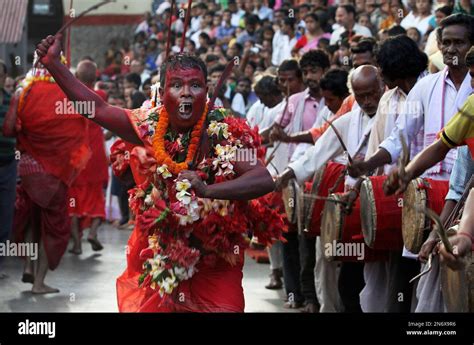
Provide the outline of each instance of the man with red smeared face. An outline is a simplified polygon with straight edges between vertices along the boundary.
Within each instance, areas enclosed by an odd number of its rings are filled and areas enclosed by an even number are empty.
[[[117,298],[120,311],[135,312],[206,311],[243,312],[244,307],[242,282],[243,256],[234,253],[227,258],[215,256],[208,260],[200,250],[206,248],[206,256],[210,249],[204,246],[209,237],[199,237],[199,230],[208,213],[201,213],[189,223],[189,218],[183,220],[181,210],[174,211],[175,204],[182,208],[200,198],[203,202],[219,200],[228,200],[227,210],[234,210],[234,201],[256,199],[274,190],[274,182],[267,170],[260,161],[249,157],[233,161],[231,178],[225,178],[217,183],[217,171],[207,173],[199,166],[197,171],[183,170],[183,165],[192,166],[188,155],[195,156],[190,147],[196,148],[197,157],[212,158],[217,144],[208,139],[205,126],[196,136],[196,125],[203,118],[207,100],[207,71],[203,61],[196,57],[185,54],[171,55],[161,66],[160,98],[168,115],[168,128],[163,128],[165,124],[161,106],[150,109],[125,110],[108,104],[76,79],[58,59],[61,48],[61,35],[47,37],[36,47],[41,63],[45,66],[71,101],[84,101],[94,103],[95,114],[81,114],[116,134],[124,140],[132,144],[130,163],[137,186],[149,183],[154,191],[147,202],[148,210],[159,211],[160,205],[165,204],[168,210],[163,219],[176,219],[180,226],[192,226],[192,230],[184,240],[169,240],[162,245],[163,238],[157,245],[163,250],[174,245],[199,253],[198,261],[191,265],[175,266],[179,268],[184,267],[186,279],[179,278],[179,287],[173,287],[163,295],[163,289],[169,290],[170,286],[163,283],[152,293],[153,286],[137,279],[144,274],[141,252],[148,249],[144,243],[149,243],[145,237],[152,234],[144,230],[146,222],[143,209],[134,208],[133,201],[141,198],[136,190],[131,190],[130,206],[135,210],[137,220],[135,229],[129,240],[129,247],[134,249],[128,254],[126,271],[117,279]],[[186,295],[186,302],[174,301],[171,292],[175,288]],[[190,197],[188,202],[179,200],[178,185]],[[247,125],[239,122],[240,132],[251,134]],[[162,226],[153,225],[148,229],[160,234]],[[176,226],[170,222],[169,229],[176,232]],[[229,126],[223,121],[210,124]],[[188,218],[197,210],[187,211]],[[238,225],[230,224],[232,231],[241,229],[233,229]],[[188,152],[182,158],[181,151],[186,152],[186,144]],[[214,226],[210,218],[207,226]],[[197,163],[207,164],[205,159]],[[199,265],[197,270],[193,271],[194,265]],[[210,284],[214,289],[207,289]],[[174,153],[170,152],[177,147]]]
[[[195,125],[201,117],[205,107],[208,89],[206,81],[207,78],[204,74],[205,66],[196,65],[195,67],[190,67],[170,66],[163,75],[166,77],[162,78],[159,92],[164,105],[168,112],[171,126],[180,132],[185,131]]]

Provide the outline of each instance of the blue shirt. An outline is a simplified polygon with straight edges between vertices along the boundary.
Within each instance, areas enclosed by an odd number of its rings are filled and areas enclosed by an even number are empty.
[[[220,25],[217,30],[216,37],[218,39],[222,39],[233,35],[236,29],[235,27],[231,25],[231,26],[228,27],[224,25]]]
[[[445,200],[453,200],[457,202],[460,200],[469,180],[474,173],[474,162],[472,158],[469,150],[467,146],[463,146],[458,148],[458,156],[454,164],[451,174],[449,182],[449,191],[446,196]]]

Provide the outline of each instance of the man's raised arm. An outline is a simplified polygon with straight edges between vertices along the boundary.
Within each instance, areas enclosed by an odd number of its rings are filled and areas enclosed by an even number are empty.
[[[40,57],[40,61],[51,74],[56,82],[71,101],[81,101],[94,102],[94,108],[95,110],[93,114],[84,113],[80,114],[91,120],[103,127],[113,132],[126,141],[136,144],[143,144],[135,132],[124,109],[117,107],[111,106],[104,101],[94,92],[87,87],[74,77],[72,73],[60,61],[61,43],[62,35],[49,36],[38,44],[36,52]]]

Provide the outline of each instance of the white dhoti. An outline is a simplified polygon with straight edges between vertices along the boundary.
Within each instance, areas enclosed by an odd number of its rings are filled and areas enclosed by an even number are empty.
[[[314,271],[316,291],[317,298],[320,304],[320,312],[342,312],[343,310],[342,302],[338,292],[339,263],[336,261],[329,261],[325,259],[323,247],[319,235],[316,240],[316,263]]]
[[[419,280],[416,292],[418,303],[414,312],[445,312],[444,304],[442,295],[440,275],[439,255],[432,258],[432,268],[430,272],[422,276]],[[421,271],[426,270],[426,264],[421,266]]]
[[[375,262],[366,262],[364,266],[364,274],[365,286],[360,294],[360,301],[362,312],[385,312],[385,308],[388,296],[388,291],[390,272],[390,261],[377,261]]]

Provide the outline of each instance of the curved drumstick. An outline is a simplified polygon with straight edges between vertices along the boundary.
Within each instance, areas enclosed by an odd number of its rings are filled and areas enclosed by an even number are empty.
[[[349,164],[353,164],[353,160],[350,154],[349,153],[347,148],[339,132],[332,123],[332,121],[325,120],[326,123],[332,128],[334,132],[344,151],[347,152],[347,153]]]
[[[427,267],[428,265],[427,269],[422,272],[421,272],[410,280],[409,283],[411,283],[416,280],[420,278],[424,275],[430,272],[432,268],[432,261],[433,255],[434,254],[430,253],[428,258]]]
[[[446,230],[439,217],[434,211],[429,208],[419,207],[421,206],[416,206],[416,210],[422,213],[423,213],[431,219],[435,224],[435,228],[442,242],[446,249],[449,253],[453,254],[453,249],[447,235]]]
[[[335,198],[319,196],[317,195],[308,194],[304,196],[306,197],[304,198],[312,199],[321,200],[338,203],[345,205],[347,205],[347,202],[342,200],[335,199]]]
[[[408,164],[409,160],[409,155],[408,146],[405,139],[401,131],[399,134],[400,140],[402,147],[402,153],[399,159],[399,172],[400,176],[405,176],[405,169]]]

